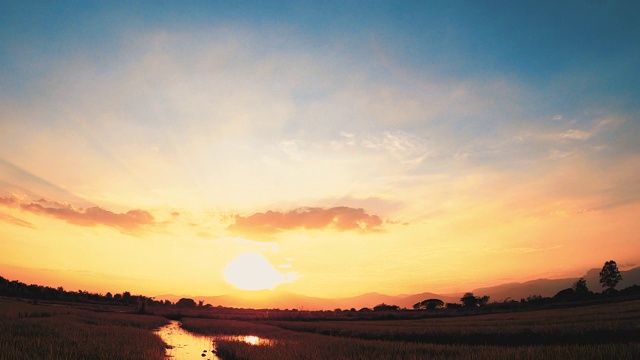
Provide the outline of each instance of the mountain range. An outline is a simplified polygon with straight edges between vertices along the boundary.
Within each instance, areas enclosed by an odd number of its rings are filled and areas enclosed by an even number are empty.
[[[413,304],[426,299],[437,298],[445,302],[458,303],[463,293],[436,294],[429,292],[407,295],[392,296],[373,292],[353,297],[334,299],[311,297],[293,293],[269,290],[262,290],[249,292],[241,291],[219,296],[197,296],[166,294],[155,296],[155,300],[168,300],[175,302],[181,298],[189,298],[216,306],[263,309],[271,308],[307,310],[326,310],[371,307],[382,303],[397,305],[403,308],[412,308]],[[562,279],[540,279],[519,283],[515,282],[489,287],[473,289],[472,292],[477,296],[489,295],[492,301],[503,301],[510,298],[516,300],[534,295],[540,295],[544,297],[551,297],[561,290],[571,287],[579,279],[575,278],[564,278]],[[616,288],[621,289],[636,284],[640,285],[640,266],[629,270],[620,272],[623,278]],[[600,292],[602,288],[599,282],[599,269],[594,268],[588,271],[584,277],[590,290]]]

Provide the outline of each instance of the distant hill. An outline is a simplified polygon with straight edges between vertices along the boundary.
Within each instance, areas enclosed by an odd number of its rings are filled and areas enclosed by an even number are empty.
[[[155,297],[156,300],[169,300],[174,303],[181,298],[191,298],[197,301],[203,301],[214,306],[219,306],[241,308],[250,308],[259,309],[268,308],[318,310],[325,309],[334,309],[334,299],[327,299],[317,298],[286,292],[266,290],[246,292],[239,291],[224,295],[216,296],[199,296],[164,294]]]
[[[389,304],[397,305],[402,306],[397,302],[398,298],[394,296],[390,296],[373,292],[353,297],[337,299],[335,301],[336,308],[347,309],[353,308],[360,309],[365,307],[372,308],[377,305],[382,303]]]
[[[531,295],[540,295],[544,297],[551,297],[561,290],[571,287],[579,278],[566,278],[564,279],[541,279],[520,283],[512,283],[489,287],[474,289],[473,292],[476,295],[487,295],[491,297],[491,301],[502,301],[509,297],[515,300],[526,298]],[[621,289],[636,284],[640,284],[640,266],[626,271],[621,271],[623,279],[616,288]],[[587,287],[592,291],[597,292],[601,292],[603,288],[599,282],[599,273],[601,269],[594,268],[590,270],[583,276],[587,283]]]
[[[439,294],[428,292],[418,294],[394,296],[376,293],[374,292],[348,298],[330,299],[312,297],[280,291],[263,290],[252,292],[245,292],[241,291],[219,296],[197,296],[165,294],[156,296],[155,300],[169,300],[175,302],[184,297],[189,298],[216,306],[220,305],[227,307],[265,309],[263,308],[271,308],[309,310],[319,310],[348,309],[352,308],[359,309],[366,307],[371,308],[382,303],[397,305],[403,308],[412,308],[413,304],[431,298],[438,298],[445,302],[458,302],[463,293]],[[540,295],[546,297],[552,297],[561,290],[571,287],[578,278],[565,278],[563,279],[541,279],[529,281],[522,283],[511,283],[488,287],[473,289],[472,292],[477,296],[490,295],[491,301],[502,301],[508,298],[518,300],[534,295]],[[636,284],[640,285],[640,266],[626,271],[621,271],[624,280],[615,288],[620,289]],[[593,268],[584,275],[589,290],[600,293],[603,289],[599,283],[599,269]]]
[[[616,287],[616,289],[622,289],[631,286],[635,284],[640,285],[640,266],[626,271],[620,271],[623,279]],[[592,291],[597,292],[601,292],[603,288],[599,282],[599,273],[601,269],[590,269],[584,277],[587,283],[587,287]]]
[[[459,302],[461,297],[462,297],[463,293],[457,294],[444,294],[442,295],[429,292],[424,293],[416,294],[405,296],[399,300],[393,303],[399,306],[408,308],[412,308],[414,304],[428,299],[432,299],[436,298],[441,300],[446,303],[455,303]]]
[[[474,289],[473,292],[476,295],[489,295],[492,301],[502,301],[508,298],[519,300],[522,298],[526,298],[531,295],[540,295],[544,297],[551,297],[561,290],[572,286],[572,284],[578,279],[539,279],[521,283],[514,283],[504,284],[492,287]]]

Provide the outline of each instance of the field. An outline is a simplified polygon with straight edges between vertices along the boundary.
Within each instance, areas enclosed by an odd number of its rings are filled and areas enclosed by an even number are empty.
[[[218,357],[225,359],[492,359],[640,359],[640,300],[634,300],[569,308],[404,320],[353,320],[331,321],[270,320],[266,319],[248,321],[183,317],[181,321],[183,328],[189,331],[214,337]],[[165,345],[152,331],[168,322],[164,317],[117,312],[124,309],[97,307],[77,308],[61,304],[38,305],[22,301],[0,299],[0,359],[164,359]],[[251,339],[234,338],[229,335],[253,335]],[[259,345],[260,338],[268,340]]]
[[[81,309],[60,305],[36,305],[20,301],[0,299],[0,360],[39,359],[136,359],[144,360],[164,359],[165,345],[151,330],[168,323],[164,317],[108,312],[98,312],[93,309]]]
[[[595,305],[574,308],[416,320],[355,321],[269,321],[251,322],[227,320],[197,319],[183,319],[183,326],[192,331],[209,335],[221,334],[254,335],[275,341],[271,346],[257,346],[238,341],[218,340],[217,345],[218,355],[224,359],[324,359],[328,358],[363,359],[536,359],[544,358],[561,359],[640,359],[640,300],[627,302]]]

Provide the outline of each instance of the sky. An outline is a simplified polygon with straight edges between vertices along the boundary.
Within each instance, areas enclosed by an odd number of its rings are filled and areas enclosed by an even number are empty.
[[[235,291],[272,289],[325,298],[344,297],[373,292],[396,294],[459,292],[502,283],[546,278],[577,277],[613,258],[622,270],[640,265],[640,42],[640,3],[632,1],[491,1],[481,5],[471,1],[359,1],[286,2],[124,1],[96,2],[0,1],[0,276],[25,282],[105,293],[220,295]]]

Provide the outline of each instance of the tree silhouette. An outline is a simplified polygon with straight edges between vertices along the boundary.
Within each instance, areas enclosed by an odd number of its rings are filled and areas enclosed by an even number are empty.
[[[472,292],[466,292],[460,300],[465,308],[476,308],[478,305],[478,298],[474,296]]]
[[[589,293],[589,290],[587,286],[585,278],[581,278],[575,282],[572,287],[576,295],[585,295]]]
[[[413,308],[417,310],[419,309],[423,309],[432,310],[439,308],[443,308],[445,304],[442,300],[438,299],[428,299],[421,302],[419,302],[413,305]]]
[[[622,280],[622,276],[619,271],[616,262],[613,260],[606,261],[602,269],[599,274],[600,276],[600,282],[602,285],[602,287],[607,287],[608,291],[612,291],[618,283]]]
[[[567,288],[560,291],[553,297],[555,300],[562,301],[570,301],[574,299],[575,297],[575,292],[573,288]]]
[[[389,305],[384,303],[376,305],[373,309],[375,311],[396,311],[400,309],[400,307],[396,305]]]
[[[188,298],[181,298],[176,304],[177,307],[191,308],[195,308],[197,306],[196,302],[192,299]]]

